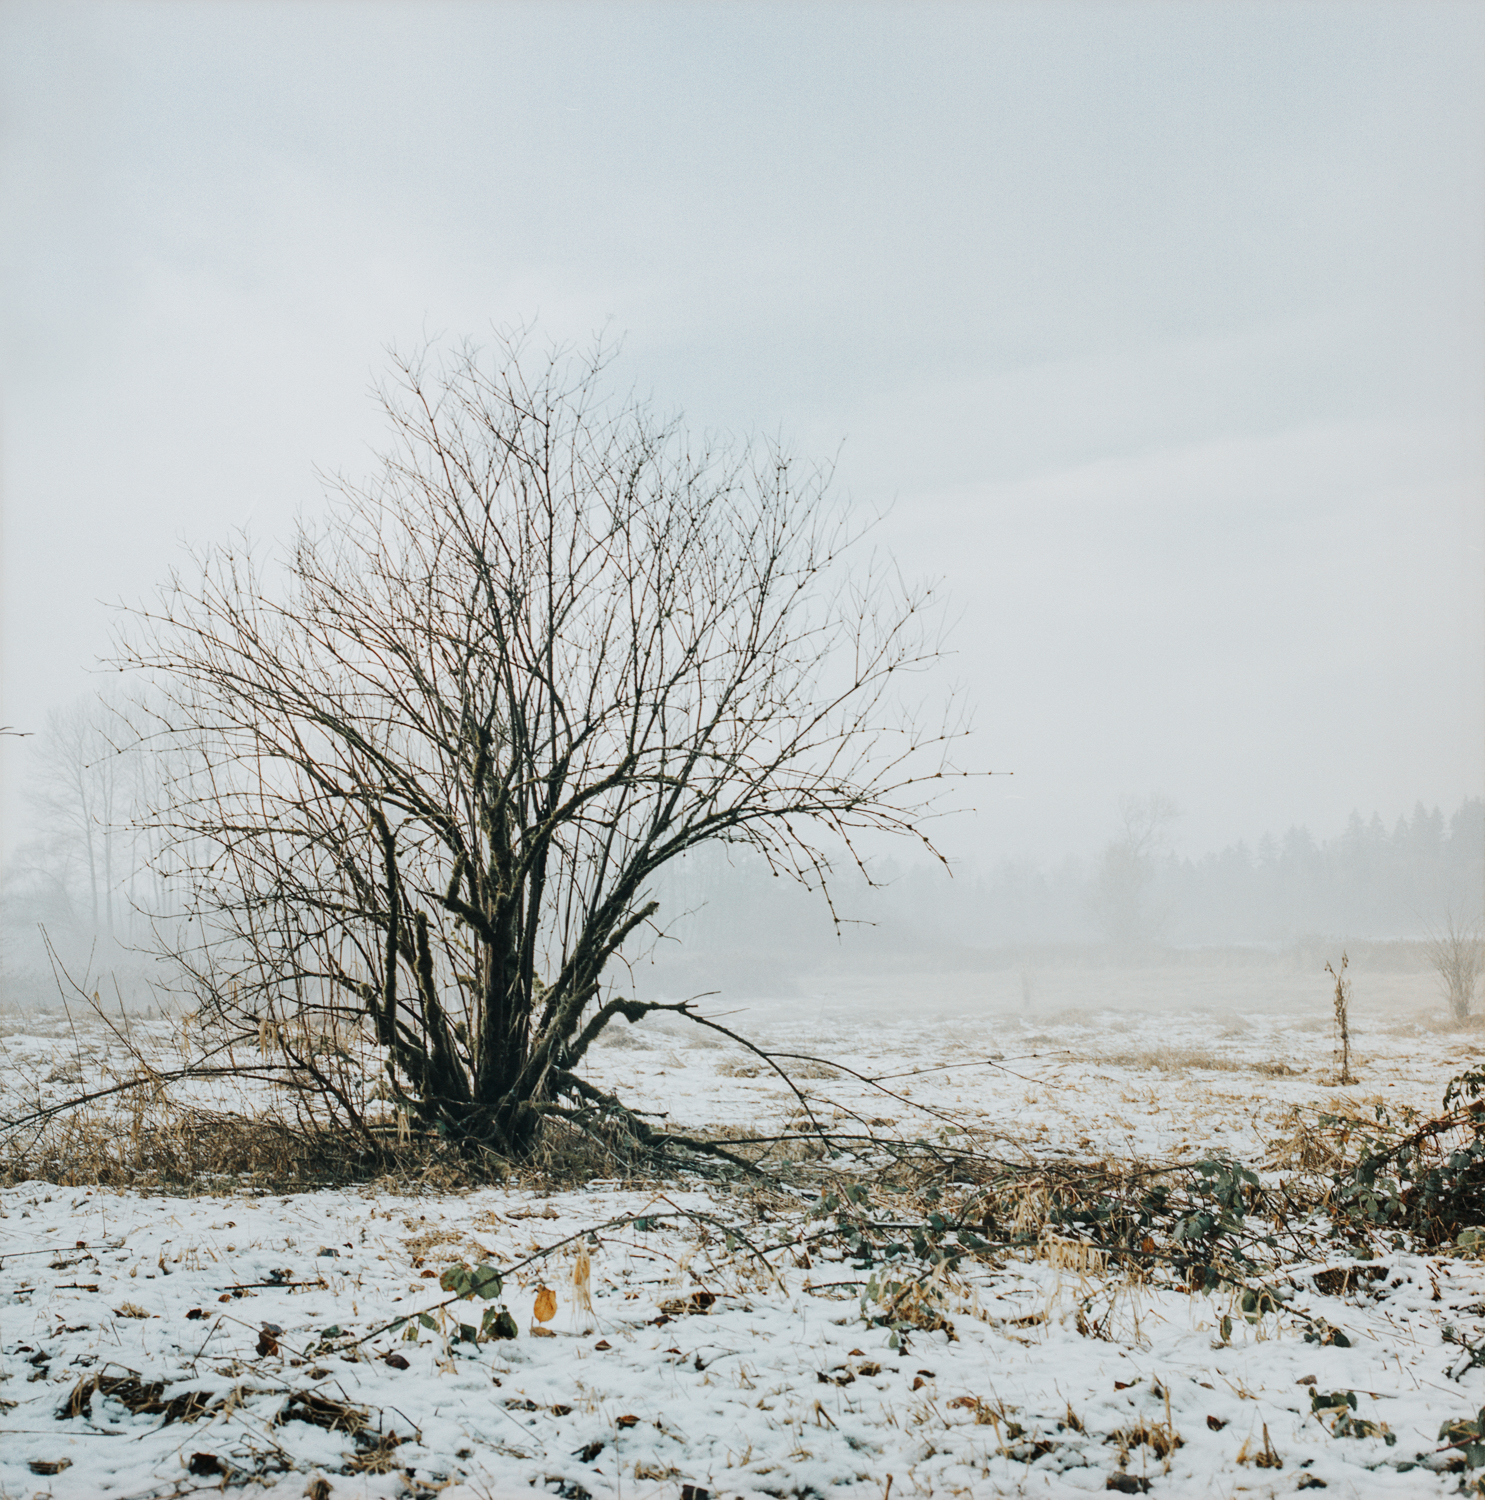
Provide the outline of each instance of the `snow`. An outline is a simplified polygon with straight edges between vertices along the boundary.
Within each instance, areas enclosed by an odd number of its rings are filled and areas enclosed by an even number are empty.
[[[664,1184],[605,1182],[547,1195],[527,1185],[395,1194],[375,1185],[307,1193],[165,1197],[28,1182],[0,1191],[0,1495],[147,1497],[252,1483],[249,1493],[299,1497],[317,1475],[335,1498],[440,1493],[455,1500],[549,1493],[603,1497],[882,1495],[1101,1495],[1113,1476],[1153,1494],[1277,1496],[1318,1481],[1344,1495],[1407,1496],[1454,1492],[1438,1429],[1485,1404],[1485,1368],[1466,1370],[1445,1325],[1471,1341],[1485,1333],[1485,1266],[1470,1258],[1379,1247],[1358,1285],[1328,1294],[1299,1271],[1286,1308],[1250,1326],[1232,1301],[1108,1277],[1051,1241],[963,1264],[943,1285],[950,1333],[911,1329],[904,1347],[862,1313],[869,1270],[801,1238],[819,1227],[806,1198],[759,1201],[685,1176]],[[957,999],[901,1006],[853,997],[754,1008],[726,1023],[779,1049],[828,1058],[883,1081],[895,1098],[848,1076],[796,1078],[819,1114],[919,1135],[956,1120],[1026,1159],[1131,1154],[1165,1161],[1220,1150],[1259,1166],[1300,1110],[1437,1105],[1445,1080],[1481,1051],[1472,1034],[1440,1028],[1423,991],[1357,1015],[1359,1086],[1334,1088],[1324,989],[1306,1010],[1278,995],[1233,1012],[1196,993],[1144,1009],[1125,992],[1061,1015],[987,1008]],[[794,1094],[747,1055],[674,1023],[623,1031],[593,1056],[593,1078],[681,1127],[722,1124],[776,1129],[799,1109]],[[502,1294],[521,1332],[515,1340],[452,1340],[485,1306],[467,1300],[430,1314],[437,1327],[376,1329],[444,1301],[436,1276],[452,1263],[510,1265],[566,1241],[510,1278]],[[10,1075],[60,1056],[55,1025],[34,1016],[9,1021]],[[1333,1436],[1339,1411],[1312,1412],[1312,1393],[1354,1392],[1356,1421],[1385,1425],[1387,1436]],[[308,1394],[365,1417],[364,1437],[294,1418]],[[1306,1343],[1301,1312],[1345,1330],[1349,1346]],[[161,1382],[154,1411],[132,1411],[121,1398],[153,1382]],[[158,1409],[190,1392],[207,1393],[193,1419]],[[543,1327],[532,1320],[540,1288],[556,1292],[556,1315]],[[770,1244],[766,1267],[718,1223]],[[103,1067],[105,1039],[88,1033],[83,1069]],[[591,1311],[582,1304],[580,1255],[591,1264]],[[209,1455],[218,1471],[192,1474],[194,1456]]]

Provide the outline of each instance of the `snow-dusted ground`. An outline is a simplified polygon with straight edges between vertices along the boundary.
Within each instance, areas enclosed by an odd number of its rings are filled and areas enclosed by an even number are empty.
[[[1350,1347],[1308,1344],[1292,1311],[1218,1335],[1230,1301],[1105,1281],[1049,1251],[964,1264],[945,1305],[955,1333],[913,1331],[902,1350],[861,1315],[866,1273],[827,1253],[773,1250],[770,1271],[714,1226],[669,1218],[648,1229],[599,1227],[628,1214],[694,1210],[762,1232],[727,1194],[683,1183],[638,1191],[613,1182],[544,1197],[521,1189],[394,1197],[380,1190],[168,1199],[32,1183],[0,1191],[0,1495],[161,1497],[249,1481],[261,1493],[297,1497],[319,1475],[333,1497],[442,1493],[454,1500],[548,1492],[572,1496],[951,1495],[1104,1493],[1110,1481],[1173,1495],[1279,1494],[1314,1485],[1357,1496],[1449,1494],[1460,1481],[1437,1472],[1440,1422],[1473,1415],[1485,1399],[1485,1369],[1451,1378],[1460,1350],[1443,1339],[1446,1323],[1472,1342],[1485,1331],[1485,1266],[1470,1259],[1384,1251],[1361,1290],[1331,1296],[1300,1276],[1293,1306],[1346,1331]],[[1437,1106],[1445,1079],[1484,1052],[1474,1033],[1445,1030],[1422,976],[1384,976],[1357,991],[1358,1087],[1336,1089],[1324,980],[1255,974],[1086,974],[1039,978],[1032,1008],[925,982],[906,1000],[869,992],[749,1007],[726,1022],[781,1049],[833,1058],[887,1082],[897,1099],[844,1077],[801,1077],[817,1111],[919,1133],[953,1118],[995,1135],[1005,1156],[1187,1158],[1214,1150],[1262,1164],[1301,1108]],[[675,1023],[623,1030],[594,1056],[593,1076],[676,1125],[780,1125],[795,1114],[795,1096],[741,1053]],[[481,1306],[462,1302],[411,1341],[394,1329],[341,1353],[326,1350],[441,1300],[436,1275],[453,1262],[510,1264],[572,1235],[580,1237],[506,1285],[520,1337],[477,1345],[447,1338]],[[70,1054],[88,1072],[109,1065],[104,1036],[37,1017],[8,1018],[6,1077],[60,1090]],[[1355,1393],[1355,1415],[1392,1436],[1332,1436],[1336,1413],[1312,1415],[1310,1391]],[[1091,1292],[1112,1307],[1100,1338],[1077,1333],[1078,1299]],[[762,1226],[777,1245],[808,1228],[804,1204]],[[538,1335],[532,1310],[543,1285],[556,1293],[557,1311]],[[590,1262],[591,1312],[573,1282]]]

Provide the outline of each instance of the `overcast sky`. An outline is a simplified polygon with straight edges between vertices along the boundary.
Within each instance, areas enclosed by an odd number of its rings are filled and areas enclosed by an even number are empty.
[[[1295,823],[1333,834],[1354,806],[1384,815],[1481,793],[1485,766],[1485,5],[1427,3],[834,5],[10,4],[0,8],[0,422],[3,513],[3,721],[29,730],[93,685],[87,669],[107,648],[110,600],[140,598],[191,543],[243,526],[272,539],[320,500],[313,468],[361,470],[378,431],[366,390],[388,346],[535,318],[551,337],[623,336],[623,376],[702,427],[787,434],[803,452],[838,457],[840,482],[864,503],[895,506],[882,534],[910,571],[943,578],[959,619],[949,669],[975,706],[977,763],[1017,774],[979,794],[980,817],[945,830],[956,855],[1090,852],[1112,831],[1121,794],[1161,790],[1186,809],[1175,842],[1189,854]],[[7,839],[17,836],[25,743],[2,740]]]

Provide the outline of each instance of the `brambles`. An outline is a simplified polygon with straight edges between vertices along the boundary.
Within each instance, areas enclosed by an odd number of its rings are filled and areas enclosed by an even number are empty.
[[[1311,1392],[1311,1411],[1335,1437],[1358,1439],[1381,1437],[1388,1447],[1395,1446],[1397,1438],[1385,1422],[1362,1418],[1358,1413],[1359,1402],[1356,1391],[1347,1390],[1324,1393],[1317,1391]]]
[[[461,1263],[449,1267],[438,1278],[439,1286],[455,1300],[479,1300],[492,1301],[501,1294],[504,1282],[501,1272],[488,1262],[473,1266]],[[514,1318],[502,1302],[498,1307],[485,1307],[479,1326],[461,1323],[457,1324],[457,1336],[471,1343],[489,1340],[509,1340],[519,1336]],[[418,1324],[431,1330],[438,1326],[428,1313],[418,1315]],[[403,1319],[390,1325],[391,1332],[402,1325]]]
[[[1478,1467],[1485,1464],[1485,1407],[1474,1418],[1446,1420],[1439,1428],[1438,1441],[1456,1450],[1462,1457],[1466,1467]]]
[[[1361,1153],[1355,1165],[1335,1174],[1334,1205],[1338,1218],[1408,1230],[1428,1245],[1441,1245],[1467,1234],[1471,1248],[1485,1219],[1485,1101],[1485,1072],[1468,1071],[1453,1078],[1444,1091],[1444,1113],[1419,1125],[1410,1114],[1395,1127],[1382,1106],[1377,1107],[1377,1131],[1361,1140]]]

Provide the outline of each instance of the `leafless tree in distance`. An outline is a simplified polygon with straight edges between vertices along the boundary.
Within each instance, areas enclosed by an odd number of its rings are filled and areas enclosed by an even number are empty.
[[[1091,897],[1094,910],[1110,941],[1120,947],[1131,950],[1155,939],[1161,925],[1160,914],[1152,909],[1150,899],[1161,855],[1169,848],[1169,830],[1182,814],[1173,800],[1159,792],[1120,799],[1121,834],[1104,848],[1094,879]]]
[[[576,1071],[605,1025],[662,1007],[614,993],[611,966],[662,919],[650,887],[661,867],[709,840],[751,845],[780,873],[820,888],[866,832],[917,836],[939,801],[962,728],[951,703],[930,724],[902,690],[939,654],[930,590],[906,588],[890,565],[858,557],[864,530],[830,488],[828,472],[791,461],[775,447],[701,441],[639,401],[605,395],[606,355],[533,354],[517,335],[487,355],[470,346],[397,360],[379,396],[392,439],[369,483],[334,482],[326,522],[302,525],[281,568],[266,571],[246,546],[204,553],[133,620],[122,656],[162,694],[153,733],[176,745],[174,793],[159,813],[160,856],[187,918],[176,953],[215,1012],[262,1031],[308,1015],[372,1026],[399,1106],[425,1127],[467,1146],[515,1156],[532,1148],[545,1118],[586,1120],[617,1105]]]
[[[1453,1018],[1461,1021],[1470,1016],[1475,996],[1485,969],[1485,945],[1482,941],[1479,924],[1462,921],[1451,908],[1446,914],[1443,927],[1430,933],[1426,941],[1425,951],[1429,963],[1442,982]]]
[[[39,826],[45,831],[46,851],[65,882],[75,881],[85,890],[90,934],[110,942],[125,935],[132,909],[132,886],[137,864],[139,830],[134,826],[142,767],[139,754],[119,716],[119,705],[109,693],[99,693],[48,713],[36,756],[37,774],[29,799]]]

